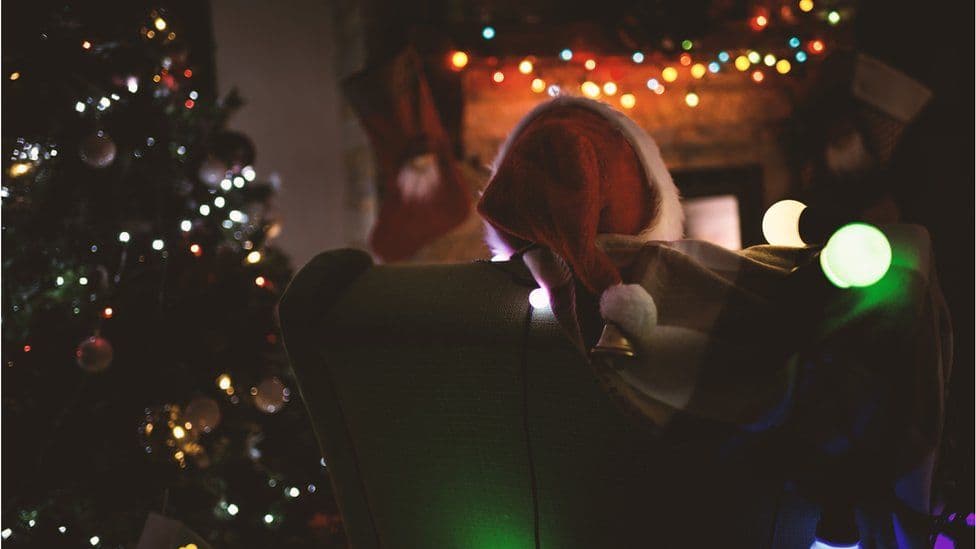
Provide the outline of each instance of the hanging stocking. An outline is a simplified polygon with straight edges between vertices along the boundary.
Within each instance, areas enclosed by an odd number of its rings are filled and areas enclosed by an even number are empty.
[[[442,124],[418,56],[411,48],[383,66],[363,71],[343,82],[343,92],[368,134],[376,155],[380,204],[378,217],[369,237],[369,244],[373,252],[384,261],[394,261],[409,258],[424,245],[462,223],[470,212],[471,200],[462,182],[454,161],[451,142]]]

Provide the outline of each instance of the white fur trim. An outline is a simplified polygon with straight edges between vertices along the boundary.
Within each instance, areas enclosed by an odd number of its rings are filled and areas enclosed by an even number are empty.
[[[492,175],[505,157],[512,142],[535,118],[554,107],[570,105],[587,109],[607,119],[628,141],[637,153],[642,165],[649,185],[659,197],[658,214],[651,224],[642,231],[639,236],[642,241],[663,240],[676,240],[682,238],[684,216],[679,193],[664,163],[659,149],[653,138],[630,118],[606,104],[586,98],[563,96],[541,103],[521,119],[502,145],[492,167]]]
[[[657,324],[657,309],[654,300],[640,284],[617,284],[604,291],[600,298],[600,313],[604,319],[617,325],[628,335],[640,340],[646,340]]]

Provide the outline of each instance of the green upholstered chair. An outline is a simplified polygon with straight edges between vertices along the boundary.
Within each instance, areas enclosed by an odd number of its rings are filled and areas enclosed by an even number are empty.
[[[715,436],[660,436],[619,409],[596,381],[584,357],[572,347],[547,310],[532,310],[527,299],[535,284],[519,262],[375,266],[363,251],[341,250],[318,255],[297,274],[280,303],[280,318],[286,345],[328,466],[352,548],[472,548],[477,549],[570,548],[810,547],[818,510],[791,493],[782,482],[759,473],[748,452],[731,450]]]

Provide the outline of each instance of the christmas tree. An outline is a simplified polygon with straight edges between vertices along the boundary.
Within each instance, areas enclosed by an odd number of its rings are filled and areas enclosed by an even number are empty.
[[[289,371],[277,330],[274,306],[291,273],[286,258],[270,244],[279,229],[271,208],[274,187],[255,172],[255,152],[250,139],[225,127],[240,101],[234,93],[216,98],[205,2],[150,6],[135,2],[70,3],[41,1],[4,7],[8,22],[4,44],[4,148],[10,153],[3,172],[3,413],[4,471],[2,537],[14,546],[122,547],[153,537],[144,527],[152,512],[177,520],[199,536],[199,547],[296,547],[342,545],[342,535],[325,467]]]

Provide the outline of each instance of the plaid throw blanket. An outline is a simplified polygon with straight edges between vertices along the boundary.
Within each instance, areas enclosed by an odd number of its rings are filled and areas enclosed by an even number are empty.
[[[915,225],[882,226],[893,248],[893,264],[884,278],[871,287],[840,289],[831,285],[820,271],[817,249],[759,246],[735,253],[701,241],[641,243],[611,237],[599,243],[620,268],[625,282],[641,284],[654,299],[658,310],[658,324],[642,334],[627,334],[639,350],[636,359],[620,359],[610,368],[597,368],[598,375],[620,401],[657,425],[667,425],[678,413],[739,427],[745,431],[775,432],[792,474],[803,477],[817,490],[859,493],[913,490],[919,493],[900,497],[921,512],[927,509],[932,457],[940,439],[944,412],[944,389],[951,363],[951,332],[947,310],[937,280],[927,231]],[[586,330],[588,308],[580,305],[580,322]],[[896,484],[914,475],[911,488],[899,489]]]

